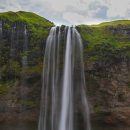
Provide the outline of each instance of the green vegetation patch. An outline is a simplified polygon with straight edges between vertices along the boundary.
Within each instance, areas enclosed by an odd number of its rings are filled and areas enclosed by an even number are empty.
[[[19,103],[23,106],[29,108],[35,107],[36,106],[36,102],[31,100],[26,99],[23,99],[19,100]]]
[[[20,78],[23,73],[29,75],[41,75],[43,58],[44,50],[46,39],[52,26],[54,26],[54,24],[48,20],[34,13],[30,12],[26,12],[22,11],[16,12],[9,11],[9,12],[0,13],[0,21],[2,21],[3,29],[3,37],[0,41],[0,51],[1,49],[0,56],[0,68],[1,68],[0,72],[2,80],[7,80],[13,79]],[[23,71],[23,67],[22,62],[23,56],[27,56],[28,63],[27,67]],[[26,26],[27,32],[27,40],[26,38],[27,49],[24,50],[23,47],[25,43],[24,29]],[[11,55],[11,49],[15,51],[16,51],[16,55],[14,54]],[[10,47],[13,46],[12,48]]]
[[[9,12],[0,13],[0,20],[7,20],[11,22],[15,22],[17,21],[21,22],[19,21],[31,24],[36,24],[34,25],[48,27],[55,25],[53,23],[42,17],[34,13],[30,12],[26,12],[22,11],[16,12],[9,11]]]
[[[95,105],[94,108],[95,113],[97,113],[101,111],[101,106],[99,105]]]
[[[101,62],[104,64],[113,64],[114,61],[120,60],[124,58],[129,58],[130,56],[130,20],[117,20],[119,21],[114,21],[110,22],[102,23],[98,25],[81,25],[77,26],[77,28],[81,35],[84,45],[84,56],[86,61],[89,62]],[[106,65],[105,67],[107,67]]]
[[[4,95],[7,94],[12,85],[13,85],[14,81],[2,82],[1,80],[0,85],[0,95]]]

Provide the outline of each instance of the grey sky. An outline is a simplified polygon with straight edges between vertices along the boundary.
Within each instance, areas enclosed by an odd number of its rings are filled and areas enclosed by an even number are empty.
[[[52,21],[57,24],[74,24],[72,25],[79,24],[94,24],[106,21],[114,20],[119,19],[130,19],[130,0],[0,0],[0,12],[7,11],[20,11],[18,10],[29,11],[34,12]]]

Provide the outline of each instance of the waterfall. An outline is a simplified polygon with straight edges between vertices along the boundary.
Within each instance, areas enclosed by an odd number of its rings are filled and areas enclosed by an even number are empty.
[[[71,64],[72,58],[71,56],[72,52],[71,37],[71,30],[69,27],[68,31],[67,36],[66,48],[64,68],[63,84],[63,89],[61,93],[62,93],[62,102],[61,115],[59,130],[73,130],[73,124],[72,120],[73,116],[72,103],[73,103],[72,100],[73,93],[71,89],[72,89],[72,68]]]
[[[23,68],[27,67],[28,63],[27,55],[28,45],[28,41],[27,28],[25,24],[24,29],[24,37],[23,50],[24,53],[22,57],[22,64]]]
[[[2,40],[2,35],[3,31],[2,26],[2,21],[0,21],[0,40]],[[0,60],[2,58],[1,55],[2,51],[0,46]],[[0,81],[2,79],[1,72],[0,70]]]
[[[47,40],[44,58],[43,71],[43,84],[42,91],[41,104],[39,121],[38,130],[91,130],[90,117],[89,113],[90,115],[89,108],[86,93],[86,88],[84,71],[83,58],[83,50],[82,41],[80,35],[77,30],[73,27],[52,27]]]
[[[2,39],[2,31],[3,33],[2,25],[2,21],[0,21],[0,39]]]
[[[15,60],[18,56],[18,52],[19,40],[19,36],[18,27],[16,23],[11,27],[11,37],[10,50],[10,58],[11,60]]]
[[[11,59],[14,59],[15,53],[15,34],[16,26],[15,26],[11,28],[11,40],[10,51],[10,55]]]

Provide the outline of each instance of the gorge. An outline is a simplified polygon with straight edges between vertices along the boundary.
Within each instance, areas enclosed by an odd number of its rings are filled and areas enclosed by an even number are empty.
[[[0,13],[0,82],[0,122],[5,124],[16,123],[18,124],[22,122],[26,124],[33,123],[37,125],[39,117],[40,104],[42,83],[42,76],[41,78],[42,68],[44,71],[43,57],[45,52],[46,42],[50,29],[55,26],[53,23],[33,13],[25,12],[19,11],[21,12],[12,12]],[[119,125],[124,125],[128,130],[130,123],[130,105],[130,68],[129,64],[130,58],[130,20],[120,20],[111,22],[88,26],[89,25],[80,25],[75,27],[81,36],[83,43],[83,54],[84,62],[85,78],[87,89],[85,87],[85,91],[87,95],[89,103],[92,126],[93,129],[105,130],[106,128],[103,126],[110,126],[109,130],[120,130],[123,126]],[[66,38],[67,36],[64,32],[68,30],[65,26],[61,26],[60,28],[54,29],[55,32],[57,43],[60,36],[60,42],[63,46],[60,46],[59,58],[52,54],[51,61],[50,63],[54,65],[51,71],[51,74],[56,66],[61,70],[57,78],[63,78],[64,63]],[[80,74],[78,70],[74,71],[75,78],[79,79]],[[77,61],[73,61],[77,63],[75,68],[80,68],[80,62],[77,57]],[[75,88],[79,88],[76,85],[79,80],[74,80]],[[55,58],[61,60],[57,62],[59,62],[59,66],[55,65],[57,64]],[[55,72],[52,76],[53,81],[56,77]],[[77,102],[77,106],[80,107],[81,101]],[[50,106],[52,100],[51,96],[47,98],[50,100]],[[29,129],[27,125],[24,128],[24,130]],[[83,126],[82,121],[78,125]],[[61,96],[62,91],[63,90],[59,90]],[[64,99],[60,96],[59,100]],[[75,56],[79,56],[77,52]],[[100,127],[96,125],[102,124]],[[83,110],[84,115],[86,110]],[[4,127],[0,126],[1,130]],[[53,103],[54,109],[56,107]],[[53,49],[54,52],[58,51]],[[72,70],[68,72],[70,74]],[[70,95],[69,98],[74,95]],[[49,89],[50,96],[51,94]],[[82,109],[81,107],[79,111]],[[55,119],[53,116],[53,120]]]

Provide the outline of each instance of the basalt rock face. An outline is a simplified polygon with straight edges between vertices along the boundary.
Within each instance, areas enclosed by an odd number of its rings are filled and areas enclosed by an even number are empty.
[[[26,12],[8,12],[6,13],[0,13],[0,122],[30,122],[37,121],[38,119],[40,103],[41,91],[41,78],[43,66],[43,58],[46,40],[50,29],[54,24],[32,13]]]
[[[81,33],[85,47],[84,53],[85,65],[86,78],[87,86],[87,90],[89,97],[90,104],[92,116],[92,120],[102,122],[113,125],[124,124],[130,125],[130,70],[130,41],[129,43],[130,37],[130,26],[128,25],[119,25],[113,26],[108,25],[110,26],[98,27],[80,27],[79,30]],[[89,37],[93,37],[93,40],[89,39]],[[99,34],[101,35],[103,36],[99,36]],[[94,41],[95,43],[92,42]]]

